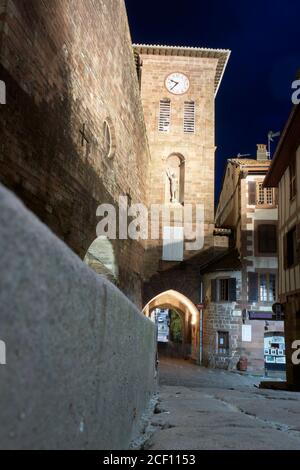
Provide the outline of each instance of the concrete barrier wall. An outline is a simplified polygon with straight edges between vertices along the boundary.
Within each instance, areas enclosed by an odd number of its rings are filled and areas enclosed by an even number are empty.
[[[138,430],[141,417],[147,406],[155,389],[155,328],[119,290],[85,266],[79,258],[59,240],[7,190],[0,186],[0,340],[6,344],[6,365],[0,365],[0,449],[126,449]]]

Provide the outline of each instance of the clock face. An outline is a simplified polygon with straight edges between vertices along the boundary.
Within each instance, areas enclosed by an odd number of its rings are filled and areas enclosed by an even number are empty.
[[[168,91],[176,95],[180,95],[186,93],[188,90],[190,85],[188,77],[181,73],[177,72],[171,74],[166,78],[165,85]]]

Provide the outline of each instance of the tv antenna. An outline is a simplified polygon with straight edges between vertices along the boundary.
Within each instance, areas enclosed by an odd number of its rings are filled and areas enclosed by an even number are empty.
[[[244,158],[249,157],[252,155],[250,154],[242,154],[240,153],[236,156],[239,158]]]
[[[271,159],[271,142],[275,141],[274,140],[274,138],[278,137],[282,134],[279,132],[273,133],[275,132],[271,131],[268,134],[268,158]]]

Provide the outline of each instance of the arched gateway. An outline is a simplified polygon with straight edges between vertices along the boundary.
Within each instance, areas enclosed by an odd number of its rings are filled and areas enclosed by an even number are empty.
[[[84,262],[92,269],[99,274],[101,274],[112,282],[116,284],[118,280],[118,267],[114,250],[113,246],[111,242],[107,237],[103,236],[99,236],[92,244],[88,250],[84,259]]]
[[[155,309],[166,309],[172,312],[176,312],[181,317],[183,326],[182,337],[182,354],[185,358],[189,357],[197,362],[198,357],[199,343],[198,330],[199,332],[199,312],[196,306],[185,296],[179,292],[174,290],[169,290],[159,294],[147,303],[142,312],[151,319],[152,313]]]

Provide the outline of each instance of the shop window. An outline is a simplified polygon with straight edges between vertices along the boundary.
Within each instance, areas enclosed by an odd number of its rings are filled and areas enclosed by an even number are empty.
[[[221,355],[228,355],[229,351],[229,334],[228,332],[220,331],[218,333],[218,354]]]

